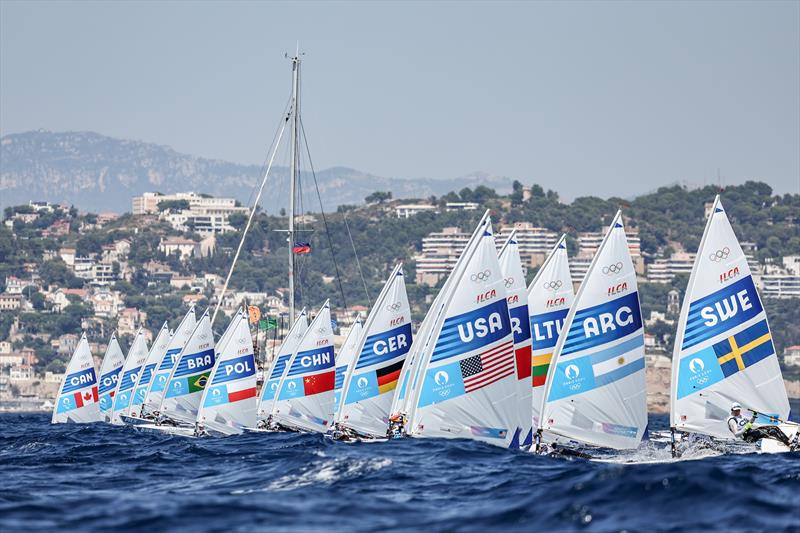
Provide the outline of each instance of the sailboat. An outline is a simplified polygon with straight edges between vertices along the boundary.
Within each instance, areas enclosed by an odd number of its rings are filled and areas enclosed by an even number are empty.
[[[173,367],[177,362],[179,356],[196,326],[196,320],[194,306],[191,306],[170,338],[169,344],[161,360],[157,360],[157,367],[148,387],[140,413],[140,418],[155,419],[158,415],[158,410]]]
[[[532,417],[533,427],[538,428],[545,387],[549,377],[554,348],[561,333],[568,312],[574,300],[574,293],[569,266],[566,242],[566,235],[562,235],[528,287],[528,301],[532,347]]]
[[[408,414],[412,408],[413,391],[418,387],[419,383],[420,354],[425,351],[431,342],[431,334],[442,308],[442,303],[455,279],[451,273],[434,299],[419,328],[413,340],[401,371],[398,389],[394,397],[390,411],[390,422],[389,435],[394,438],[404,435],[408,420]],[[489,211],[487,209],[477,226],[481,227],[489,219]],[[475,239],[481,237],[476,230],[472,235],[464,249],[468,248]],[[463,261],[463,252],[453,270],[454,273]]]
[[[537,449],[543,435],[584,445],[617,449],[633,449],[638,447],[647,425],[644,343],[644,337],[635,271],[626,238],[621,212],[618,211],[593,259],[564,322],[563,331],[556,344],[545,390],[537,434]]]
[[[355,347],[355,357],[349,362],[343,385],[343,402],[336,418],[336,430],[346,438],[361,437],[386,437],[392,403],[405,359],[412,343],[411,313],[407,295],[402,264],[398,264],[392,271],[370,313]]]
[[[266,374],[267,379],[263,384],[257,410],[258,426],[263,430],[270,425],[279,386],[288,371],[288,364],[308,329],[307,310],[303,308],[294,322],[278,350],[278,355],[273,360]]]
[[[159,408],[159,420],[162,424],[166,422],[176,425],[189,425],[194,428],[200,400],[215,362],[215,344],[208,310],[201,317],[179,356],[178,361],[173,368]],[[231,333],[223,333],[223,339]],[[229,324],[228,330],[232,329]]]
[[[419,362],[416,374],[417,386],[412,386],[408,426],[404,429],[409,436],[421,438],[469,438],[504,447],[509,447],[519,419],[514,346],[505,286],[498,259],[488,212],[482,219],[450,276],[438,309],[430,309],[436,316],[435,322],[418,356]]]
[[[110,423],[117,425],[125,424],[120,417],[128,408],[132,399],[137,380],[148,354],[148,348],[144,329],[140,328],[136,334],[129,350],[121,373],[121,377],[118,381],[116,389],[113,396],[113,404]]]
[[[516,230],[512,230],[499,251],[498,256],[504,283],[507,293],[507,300],[514,343],[517,384],[518,412],[518,423],[510,445],[513,450],[522,447],[529,447],[532,443],[532,406],[531,367],[531,336],[528,305],[525,278],[516,235]]]
[[[243,428],[255,426],[257,402],[255,362],[254,350],[247,317],[240,308],[228,328],[229,334],[223,337],[217,345],[217,360],[202,394],[196,419],[198,435],[206,433],[228,435],[243,433]]]
[[[355,357],[363,327],[360,316],[351,327],[342,345],[339,353],[335,358],[336,365],[335,370],[334,399],[334,412],[336,417],[340,410],[342,404],[341,400],[344,383],[348,367]]]
[[[136,381],[136,388],[131,402],[129,406],[121,416],[124,423],[135,423],[141,419],[142,408],[145,402],[147,392],[158,365],[163,359],[169,346],[171,335],[167,322],[165,321],[150,349],[148,356],[144,364]]]
[[[99,408],[98,387],[92,354],[85,333],[83,333],[67,366],[64,379],[59,390],[50,423],[88,423],[98,421],[100,417]]]
[[[309,326],[287,364],[287,370],[279,385],[273,411],[272,423],[281,429],[324,433],[333,420],[335,373],[334,344],[329,301],[326,300]]]
[[[116,336],[116,333],[113,333],[108,343],[107,348],[100,369],[100,376],[98,389],[99,399],[99,414],[98,421],[108,422],[111,418],[114,394],[121,371],[125,361],[125,358]]]
[[[714,201],[695,260],[679,318],[673,356],[670,402],[670,420],[674,442],[675,432],[703,434],[718,439],[733,439],[727,424],[732,403],[737,403],[756,416],[755,424],[777,424],[788,437],[797,437],[800,426],[787,422],[790,406],[766,315],[745,256],[718,195]],[[770,452],[789,451],[788,447],[775,440],[765,439],[761,441],[761,450]]]

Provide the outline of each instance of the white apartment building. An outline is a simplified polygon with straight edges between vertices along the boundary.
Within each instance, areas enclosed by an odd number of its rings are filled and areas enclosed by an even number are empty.
[[[541,265],[544,261],[557,242],[559,237],[557,233],[550,231],[527,222],[520,222],[510,226],[504,226],[500,228],[496,240],[499,247],[505,241],[512,230],[516,230],[517,240],[521,258],[524,266],[533,267]]]
[[[423,238],[422,243],[422,252],[416,256],[416,280],[418,284],[434,285],[441,279],[450,273],[467,243],[471,235],[454,227],[448,227],[439,232],[434,232]]]
[[[652,263],[647,266],[647,281],[653,283],[669,283],[677,274],[691,274],[696,255],[697,254],[684,252],[673,253],[669,258],[663,258],[655,259]]]
[[[760,290],[763,297],[776,298],[800,298],[800,256],[785,256],[781,265],[769,264],[753,269],[755,282]]]
[[[430,204],[401,204],[396,206],[395,207],[395,212],[398,218],[402,218],[406,219],[424,212],[437,212],[437,207]]]
[[[209,233],[217,233],[235,230],[228,222],[230,214],[239,213],[245,215],[249,215],[249,208],[236,205],[236,200],[232,198],[219,198],[209,197],[192,192],[186,192],[164,195],[158,193],[146,192],[142,196],[132,197],[132,213],[136,215],[159,214],[158,204],[167,201],[187,201],[190,208],[176,212],[165,212],[160,215],[162,219],[166,220],[176,229],[184,231],[192,227],[194,231],[202,234]]]
[[[447,202],[445,205],[446,211],[460,211],[458,210],[467,211],[472,211],[477,210],[480,206],[480,204],[473,202]]]

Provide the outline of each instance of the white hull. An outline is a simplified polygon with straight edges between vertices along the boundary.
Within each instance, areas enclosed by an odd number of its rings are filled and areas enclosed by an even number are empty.
[[[159,425],[152,423],[148,423],[146,424],[141,424],[133,426],[135,429],[145,431],[153,431],[165,433],[177,436],[188,437],[194,438],[195,436],[194,428],[179,426]]]

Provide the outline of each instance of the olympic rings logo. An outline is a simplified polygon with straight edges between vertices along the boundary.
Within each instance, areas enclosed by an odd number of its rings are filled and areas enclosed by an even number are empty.
[[[730,254],[730,250],[727,246],[710,254],[709,259],[713,262],[718,262],[727,259]]]
[[[508,277],[510,278],[504,278],[504,283],[506,288],[510,288],[514,283],[514,281],[515,281],[513,277]]]
[[[544,282],[542,286],[545,290],[549,290],[554,291],[559,290],[562,286],[563,284],[561,280],[554,280],[556,281],[552,281]]]
[[[602,272],[607,275],[616,274],[622,271],[623,266],[622,262],[618,262],[602,268]]]
[[[392,312],[397,312],[401,307],[402,306],[400,302],[396,302],[386,306],[386,310]]]
[[[491,271],[488,269],[471,275],[470,279],[474,282],[484,282],[489,279],[491,275]]]

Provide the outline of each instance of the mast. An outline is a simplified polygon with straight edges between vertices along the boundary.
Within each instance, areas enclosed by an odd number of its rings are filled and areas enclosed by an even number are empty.
[[[290,179],[289,227],[288,231],[289,251],[289,329],[293,325],[295,317],[295,299],[294,276],[295,261],[293,249],[295,238],[294,221],[296,205],[296,186],[299,168],[299,113],[300,107],[299,90],[300,55],[299,48],[292,60],[292,115]]]

